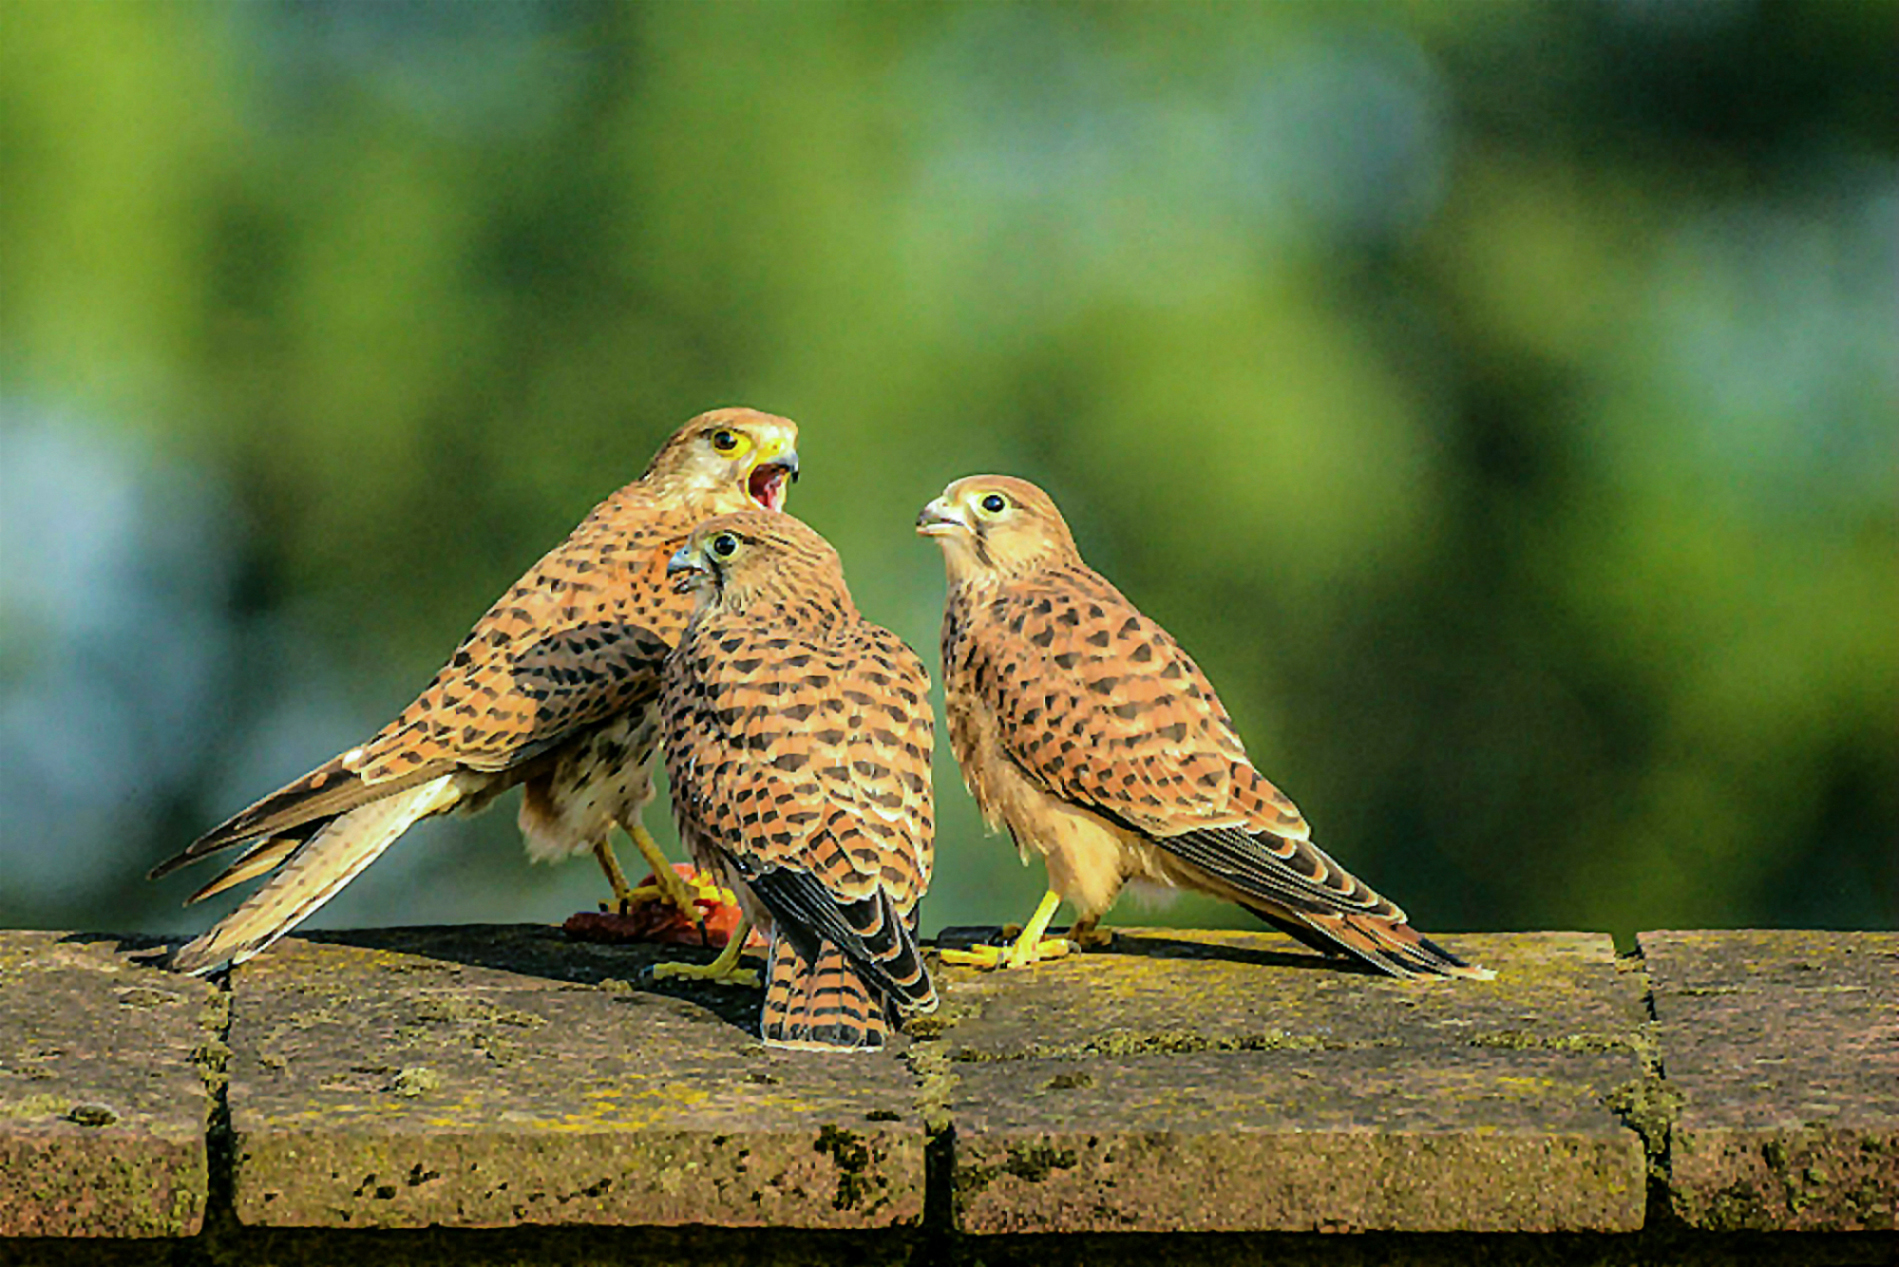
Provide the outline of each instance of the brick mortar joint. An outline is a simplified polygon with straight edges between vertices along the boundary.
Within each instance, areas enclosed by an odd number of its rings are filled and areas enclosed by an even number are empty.
[[[1668,1080],[1657,1033],[1658,1019],[1654,981],[1648,969],[1646,954],[1639,947],[1618,959],[1618,967],[1641,974],[1644,1017],[1635,1053],[1643,1064],[1643,1076],[1610,1090],[1603,1098],[1603,1105],[1641,1139],[1645,1156],[1646,1190],[1644,1227],[1659,1230],[1684,1230],[1672,1202],[1674,1134],[1684,1098]]]
[[[208,1102],[206,1124],[207,1197],[204,1218],[204,1234],[212,1239],[237,1227],[235,1211],[235,1146],[229,1090],[231,1081],[231,1033],[234,1022],[233,991],[228,972],[214,979],[215,992],[205,1018],[214,1034],[192,1054],[206,1088]]]

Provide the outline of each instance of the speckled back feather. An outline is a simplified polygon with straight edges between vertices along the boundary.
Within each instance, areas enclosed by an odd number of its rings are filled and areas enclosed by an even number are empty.
[[[691,602],[668,583],[664,569],[671,554],[701,519],[754,504],[744,481],[725,477],[703,450],[708,436],[723,428],[796,436],[795,423],[750,409],[723,409],[693,418],[666,441],[641,477],[610,495],[488,609],[421,694],[377,735],[239,812],[151,871],[154,877],[244,841],[263,841],[195,896],[202,897],[276,866],[285,867],[270,884],[287,883],[292,864],[315,899],[291,901],[268,885],[173,961],[189,971],[215,966],[214,951],[241,961],[304,917],[365,865],[356,842],[382,836],[323,829],[365,807],[454,774],[453,796],[415,800],[428,813],[481,807],[512,785],[529,784],[521,819],[532,846],[553,838],[547,857],[586,847],[649,797],[661,666],[691,612]],[[307,876],[334,872],[342,882],[312,886]]]
[[[1349,951],[1394,974],[1461,972],[1463,964],[1408,927],[1405,914],[1309,841],[1310,829],[1295,805],[1252,766],[1233,724],[1203,672],[1175,640],[1083,562],[1051,499],[1035,486],[1003,477],[966,481],[1006,492],[1015,519],[983,535],[953,565],[943,630],[943,665],[952,744],[967,773],[981,758],[971,704],[995,724],[1002,747],[1027,778],[1050,794],[1139,836],[1170,856],[1166,875],[1319,935],[1318,942]],[[978,773],[969,780],[980,799],[988,782]]]
[[[849,597],[835,553],[821,537],[789,517],[739,513],[700,525],[691,542],[704,542],[723,530],[744,537],[747,553],[718,576],[667,667],[664,700],[667,765],[681,835],[745,886],[782,932],[806,945],[805,952],[773,951],[766,1030],[811,1022],[818,1009],[848,1008],[849,1000],[807,978],[821,968],[838,971],[846,995],[865,986],[914,1009],[936,1001],[916,940],[916,909],[931,876],[934,817],[929,776],[932,736],[927,674],[918,658],[892,634],[862,618]]]

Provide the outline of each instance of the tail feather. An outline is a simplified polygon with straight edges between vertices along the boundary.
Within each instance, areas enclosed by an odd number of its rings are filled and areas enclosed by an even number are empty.
[[[284,835],[293,829],[344,815],[356,808],[441,777],[443,771],[438,764],[427,765],[397,779],[371,784],[345,765],[341,755],[282,788],[266,796],[200,837],[184,850],[154,867],[148,874],[150,879],[159,879],[203,857],[259,837]]]
[[[780,924],[805,930],[852,959],[876,990],[899,1001],[907,1010],[930,1011],[938,1002],[916,936],[914,910],[905,917],[887,889],[850,901],[843,900],[812,872],[776,866],[747,877],[747,886]]]
[[[298,848],[325,826],[327,819],[292,829],[283,835],[266,837],[258,841],[222,872],[187,898],[184,904],[191,905],[276,868]]]
[[[267,869],[268,861],[282,860],[282,868],[276,876],[209,931],[180,949],[171,960],[174,969],[199,975],[226,963],[238,964],[261,951],[310,916],[420,818],[452,808],[462,796],[456,775],[444,775],[426,784],[359,806],[330,820],[301,842],[292,834],[266,840],[243,857],[213,885],[222,888],[232,872],[245,872],[230,883]]]
[[[765,998],[760,1022],[761,1036],[768,1046],[825,1050],[865,1050],[881,1048],[888,1042],[889,1028],[885,1002],[866,983],[853,964],[834,944],[789,936],[781,929],[774,937],[770,947]]]

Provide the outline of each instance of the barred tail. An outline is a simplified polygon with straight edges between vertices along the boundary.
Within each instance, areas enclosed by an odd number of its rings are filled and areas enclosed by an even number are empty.
[[[276,875],[217,925],[179,950],[171,961],[175,970],[199,974],[252,957],[315,912],[420,818],[452,808],[462,795],[456,775],[446,776],[341,813],[301,840],[296,831],[262,841],[197,896],[204,896],[282,863]]]
[[[846,956],[832,943],[790,936],[781,928],[774,936],[769,953],[766,992],[761,1018],[761,1036],[768,1046],[824,1050],[864,1050],[882,1048],[888,1040],[889,1028],[884,1001],[869,987]]]

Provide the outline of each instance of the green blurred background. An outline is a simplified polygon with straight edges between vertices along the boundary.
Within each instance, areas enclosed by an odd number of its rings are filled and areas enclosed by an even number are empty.
[[[231,811],[370,733],[418,690],[486,604],[692,413],[741,402],[799,419],[806,473],[791,507],[839,545],[861,607],[935,661],[942,565],[911,518],[953,476],[996,469],[1041,481],[1066,508],[1087,556],[1201,659],[1265,771],[1302,805],[1321,842],[1432,929],[1877,926],[1899,921],[1899,116],[1892,107],[1899,11],[1892,3],[1610,2],[1065,5],[76,3],[0,0],[0,924],[185,931],[215,915],[175,905],[204,875],[147,884],[143,870]],[[560,919],[603,893],[592,864],[528,868],[506,803],[483,818],[424,824],[320,914],[319,925]],[[943,753],[938,868],[925,926],[1025,917],[1042,886],[980,823]],[[1124,899],[1116,919],[1245,925],[1240,912],[1187,900],[1155,913]]]

